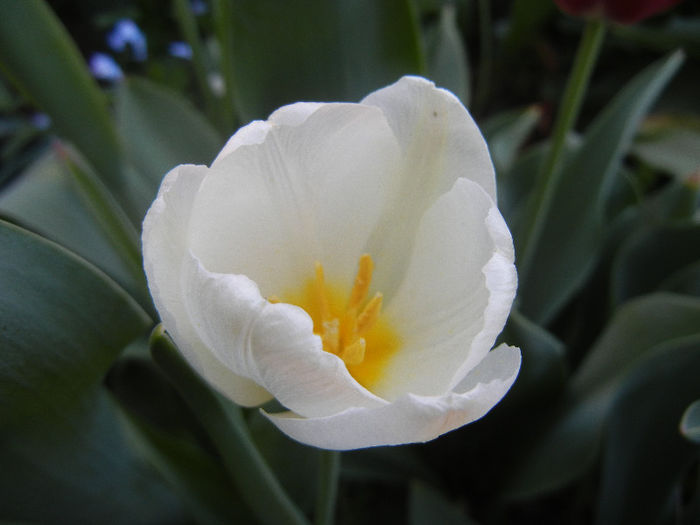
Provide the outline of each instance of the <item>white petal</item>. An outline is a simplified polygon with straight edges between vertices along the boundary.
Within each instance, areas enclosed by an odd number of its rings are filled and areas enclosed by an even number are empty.
[[[459,100],[450,92],[435,87],[433,83],[420,77],[404,77],[394,84],[368,95],[361,103],[379,107],[384,113],[401,147],[402,161],[400,182],[392,192],[393,201],[389,206],[368,246],[368,251],[376,256],[376,278],[386,295],[392,295],[402,278],[419,219],[438,197],[448,191],[458,178],[467,178],[477,183],[495,200],[495,174],[486,143],[474,121]]]
[[[292,126],[296,126],[302,123],[317,109],[324,104],[318,103],[305,103],[301,102],[281,107],[272,113],[267,121],[256,120],[241,128],[229,139],[224,147],[212,163],[212,167],[216,166],[220,161],[241,146],[251,144],[259,144],[263,142],[268,132],[275,124]]]
[[[350,285],[356,271],[357,261],[383,209],[398,157],[398,146],[382,114],[377,108],[351,104],[322,104],[297,126],[273,125],[262,143],[242,146],[219,160],[200,189],[193,211],[190,234],[193,252],[208,270],[218,273],[245,274],[256,282],[264,296],[286,294],[293,288],[298,288],[313,275],[314,261],[322,262],[329,278]],[[283,121],[297,114],[290,109],[280,117]],[[311,109],[314,105],[294,105],[298,110]]]
[[[339,412],[351,406],[378,406],[385,403],[362,387],[351,377],[342,361],[336,356],[323,351],[320,338],[313,334],[312,320],[303,309],[287,304],[270,304],[262,298],[255,283],[243,275],[209,273],[197,260],[193,259],[183,273],[183,288],[186,292],[187,310],[200,338],[225,365],[238,374],[249,378],[264,387],[286,407],[306,416],[323,416]]]
[[[480,186],[467,179],[459,179],[451,190],[439,198],[422,218],[404,279],[384,313],[400,335],[402,342],[401,348],[389,363],[380,381],[372,391],[390,401],[407,392],[430,396],[439,395],[452,389],[487,353],[505,324],[516,290],[517,283],[512,242],[509,232],[492,199]]]
[[[415,173],[423,175],[422,189],[431,189],[433,197],[449,189],[458,177],[466,177],[481,185],[495,202],[496,198],[495,175],[488,148],[480,131],[471,116],[456,96],[447,90],[435,87],[434,83],[420,77],[406,76],[395,83],[370,94],[362,100],[362,104],[374,105],[382,109],[401,146],[402,150],[409,158],[409,165],[415,167]]]
[[[291,126],[298,126],[307,120],[310,115],[318,109],[327,104],[310,102],[300,102],[284,106],[278,109],[271,114],[268,120],[276,124]]]
[[[187,250],[187,225],[194,197],[207,172],[206,167],[185,165],[176,168],[167,174],[162,183],[157,197],[148,212],[144,221],[142,238],[145,268],[152,297],[166,329],[190,364],[216,388],[241,405],[252,406],[260,404],[270,399],[272,395],[250,380],[236,375],[215,357],[199,339],[185,309],[185,303],[180,283],[180,277]]]
[[[439,397],[426,397],[409,394],[402,396],[391,404],[376,408],[352,408],[338,414],[326,417],[305,419],[288,412],[280,414],[265,414],[278,428],[297,441],[324,449],[347,450],[367,447],[428,441],[482,417],[504,396],[513,383],[519,370],[521,357],[519,349],[502,345],[489,353],[455,391]]]
[[[224,147],[219,153],[212,163],[212,167],[218,165],[222,159],[226,157],[241,146],[245,145],[262,143],[271,128],[271,124],[265,121],[256,120],[241,128],[228,140]]]

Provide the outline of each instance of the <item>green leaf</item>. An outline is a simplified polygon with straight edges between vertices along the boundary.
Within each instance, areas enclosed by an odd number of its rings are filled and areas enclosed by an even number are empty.
[[[132,440],[149,462],[161,475],[179,496],[199,523],[206,525],[224,525],[232,523],[250,523],[254,520],[238,496],[225,471],[216,458],[208,454],[190,441],[163,431],[133,415],[126,419],[131,424],[130,433]]]
[[[67,170],[65,163],[54,150],[47,152],[13,183],[0,194],[0,213],[69,249],[97,266],[108,274],[135,297],[144,297],[143,280],[135,278],[132,268],[107,240],[103,231],[96,222],[90,209],[90,205],[80,193],[73,177]]]
[[[674,280],[674,274],[700,262],[700,224],[685,224],[653,227],[641,231],[627,240],[620,249],[613,264],[611,280],[611,292],[614,303],[619,304],[633,297],[653,291],[661,287],[669,279]]]
[[[687,407],[681,419],[680,429],[683,436],[694,443],[700,443],[700,400],[696,400]],[[698,375],[700,376],[700,371],[698,371]]]
[[[506,401],[516,400],[521,404],[524,400],[539,399],[554,394],[562,388],[565,382],[567,374],[567,369],[565,361],[564,344],[543,328],[531,322],[516,310],[512,310],[508,322],[499,340],[520,347],[523,356],[521,368],[516,382]]]
[[[468,58],[457,24],[457,9],[455,5],[446,3],[441,8],[439,21],[427,35],[427,68],[428,76],[438,85],[449,90],[457,96],[465,106],[469,106],[470,96],[470,87],[471,77]]]
[[[150,326],[150,319],[130,297],[106,276],[83,260],[51,242],[0,220],[0,346],[2,353],[0,364],[0,425],[4,442],[0,452],[0,516],[51,523],[62,522],[117,523],[151,521],[177,510],[171,497],[129,449],[112,404],[101,385],[104,375],[124,346]]]
[[[116,103],[117,125],[129,158],[141,174],[145,175],[147,183],[151,189],[150,201],[154,198],[163,176],[175,166],[181,164],[210,164],[223,145],[223,139],[207,120],[184,99],[179,95],[144,79],[132,78],[122,83],[117,90]]]
[[[163,327],[160,325],[153,330],[150,342],[151,353],[155,362],[167,376],[196,416],[218,452],[227,471],[243,500],[261,523],[272,525],[283,523],[306,525],[307,521],[304,516],[286,494],[253,443],[246,424],[238,407],[230,403],[223,402],[190,367],[180,355],[174,344],[165,333]]]
[[[688,404],[700,397],[700,335],[662,344],[637,364],[625,379],[624,384],[615,397],[611,411],[606,433],[597,519],[598,524],[672,523],[677,521],[673,492],[679,491],[678,482],[697,459],[697,447],[683,439],[678,430],[678,422]]]
[[[594,266],[601,241],[605,231],[604,210],[612,179],[618,171],[623,156],[628,149],[640,122],[660,93],[681,65],[683,58],[682,53],[676,52],[648,67],[630,81],[589,127],[576,154],[562,166],[563,174],[555,193],[549,215],[545,217],[543,230],[527,274],[521,275],[519,294],[521,311],[535,322],[545,323],[551,320],[581,286]]]
[[[414,481],[410,484],[409,501],[409,518],[408,523],[411,525],[463,525],[476,524],[473,520],[469,519],[464,510],[457,505],[451,502],[441,493],[437,490],[419,481]]]
[[[542,111],[538,106],[531,106],[522,110],[504,112],[490,118],[482,127],[482,131],[487,142],[497,174],[500,201],[502,186],[507,190],[510,185],[508,180],[508,173],[517,158],[517,154],[540,120]]]
[[[19,2],[11,0],[0,0],[0,65],[17,86],[51,117],[53,126],[59,135],[75,144],[94,167],[104,182],[133,220],[139,220],[130,206],[130,194],[122,175],[122,158],[117,135],[110,118],[106,99],[89,73],[82,57],[63,26],[45,2],[38,0],[27,0]]]
[[[243,0],[232,4],[231,30],[232,34],[234,94],[240,116],[245,121],[265,117],[279,106],[301,100],[314,101],[356,101],[371,91],[395,81],[404,74],[421,72],[424,68],[416,16],[409,0],[389,0],[378,2],[371,0],[311,0],[296,3],[273,0]]]
[[[619,387],[621,379],[634,364],[657,345],[673,340],[700,335],[700,300],[669,294],[654,294],[629,301],[619,309],[604,332],[596,342],[574,375],[567,391],[554,411],[549,424],[522,452],[507,484],[506,491],[510,497],[520,499],[557,489],[577,478],[591,466],[599,453],[600,441],[613,396]]]
[[[697,175],[700,171],[700,118],[687,117],[657,116],[647,120],[642,129],[642,133],[635,143],[632,149],[633,155],[653,167],[666,171],[681,181],[686,181],[690,176]]]

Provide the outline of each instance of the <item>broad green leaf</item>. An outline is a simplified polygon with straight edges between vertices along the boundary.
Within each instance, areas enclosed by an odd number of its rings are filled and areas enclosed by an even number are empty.
[[[691,117],[684,118],[664,117],[659,116],[648,119],[642,129],[642,133],[632,148],[633,155],[654,167],[670,173],[680,181],[684,181],[700,172],[700,119]]]
[[[0,316],[2,320],[0,374],[0,427],[4,441],[0,454],[0,516],[46,523],[65,522],[121,523],[155,520],[158,515],[170,515],[174,502],[129,449],[112,404],[101,385],[107,370],[125,345],[144,331],[150,323],[149,318],[129,296],[96,268],[57,245],[8,223],[0,221]]]
[[[570,382],[570,386],[556,408],[549,424],[522,453],[507,484],[506,491],[510,497],[520,499],[557,489],[577,478],[592,465],[598,454],[605,421],[615,392],[619,389],[621,380],[634,364],[657,345],[670,341],[700,335],[700,300],[671,294],[654,294],[629,301],[619,309],[607,328],[594,345]]]
[[[40,158],[12,184],[0,193],[0,213],[69,249],[100,268],[136,297],[142,298],[145,294],[142,280],[135,277],[132,269],[108,241],[90,209],[91,204],[81,195],[74,178],[68,171],[65,163],[54,150],[47,152]]]
[[[232,35],[234,94],[240,116],[245,121],[265,117],[279,106],[301,100],[312,101],[357,101],[371,91],[393,82],[404,74],[422,72],[424,60],[418,33],[418,22],[409,0],[390,0],[379,2],[371,0],[310,0],[303,2],[279,2],[275,0],[243,0],[231,4],[232,15],[231,26]]]
[[[687,407],[681,419],[680,430],[683,436],[694,443],[700,443],[700,400],[696,400]],[[698,371],[698,377],[700,377],[700,371]]]
[[[178,436],[173,435],[145,422],[137,416],[132,415],[126,418],[130,425],[130,437],[151,465],[156,469],[182,500],[198,523],[205,525],[224,525],[232,523],[248,523],[254,520],[240,500],[225,472],[216,458],[207,453],[190,441]]]
[[[640,122],[660,93],[681,65],[683,58],[682,53],[676,52],[648,67],[631,80],[587,129],[581,146],[573,157],[562,166],[563,174],[555,192],[549,216],[544,220],[544,227],[528,273],[520,276],[520,310],[535,322],[547,323],[580,288],[595,264],[599,247],[605,231],[604,210],[612,179],[616,175],[623,157],[629,147]]]
[[[110,118],[106,99],[89,73],[82,57],[63,26],[45,2],[38,0],[0,0],[0,66],[21,90],[34,101],[41,110],[49,114],[57,134],[75,144],[95,168],[106,185],[135,222],[138,218],[131,207],[129,191],[122,177],[122,159],[117,135]]]
[[[281,484],[303,511],[309,512],[314,508],[317,491],[317,478],[314,474],[318,471],[320,459],[319,449],[302,445],[292,440],[276,428],[268,419],[261,415],[258,410],[250,414],[248,419],[251,435],[261,453]],[[303,471],[309,472],[308,478],[303,483],[299,483],[299,473]]]
[[[673,497],[684,474],[697,459],[697,447],[685,440],[678,432],[678,423],[687,405],[700,396],[700,335],[661,344],[635,366],[626,377],[613,402],[605,436],[601,482],[597,516],[597,524],[636,525],[640,523],[678,523],[678,517]]]
[[[553,394],[563,387],[567,373],[563,343],[541,327],[531,322],[516,310],[512,310],[508,322],[499,340],[506,341],[512,345],[520,347],[523,356],[521,368],[516,382],[508,397],[508,402],[515,400],[522,403],[524,399],[537,399]]]
[[[694,263],[700,263],[700,225],[691,223],[677,225],[654,227],[643,230],[628,239],[622,246],[613,264],[611,280],[611,292],[614,303],[619,304],[633,297],[654,291],[675,273],[683,270]]]
[[[477,523],[468,517],[465,511],[456,504],[451,502],[442,494],[436,489],[414,480],[410,485],[409,500],[408,505],[409,525],[468,525]]]
[[[441,8],[439,20],[428,34],[427,53],[427,70],[429,78],[438,85],[451,91],[467,106],[469,105],[471,91],[470,87],[471,77],[468,57],[457,24],[457,9],[455,5],[446,3]]]
[[[116,99],[117,125],[129,158],[139,172],[145,176],[152,193],[150,200],[154,198],[160,182],[165,174],[178,164],[210,164],[223,145],[223,139],[207,120],[181,96],[144,79],[132,78],[122,83],[118,89]]]
[[[181,356],[171,339],[166,335],[163,327],[159,324],[151,335],[150,346],[153,359],[165,374],[196,416],[221,458],[222,462],[242,499],[261,523],[272,525],[283,523],[293,525],[306,525],[306,519],[282,488],[251,439],[246,423],[239,408],[215,393],[197,374]]]
[[[524,47],[529,44],[532,45],[534,39],[538,38],[542,33],[542,29],[545,23],[550,19],[553,12],[555,12],[555,6],[553,2],[545,0],[514,0],[511,4],[510,14],[509,12],[507,30],[504,40],[504,50],[506,54],[520,56]]]
[[[497,174],[499,193],[502,186],[506,186],[506,191],[509,185],[507,180],[509,171],[512,167],[519,151],[538,123],[541,117],[541,109],[537,106],[531,106],[523,110],[518,110],[501,113],[489,119],[482,127],[482,131],[487,142]]]

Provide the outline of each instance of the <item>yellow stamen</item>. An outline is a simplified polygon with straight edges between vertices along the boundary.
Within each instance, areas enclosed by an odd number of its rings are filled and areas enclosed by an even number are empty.
[[[382,314],[382,294],[377,292],[370,301],[366,301],[370,289],[373,270],[373,262],[370,255],[364,254],[359,259],[358,270],[349,294],[343,294],[340,287],[331,286],[326,281],[322,264],[316,261],[314,276],[299,292],[284,295],[284,301],[304,308],[311,315],[314,325],[314,332],[321,337],[324,350],[341,358],[354,378],[368,389],[377,382],[390,357],[395,353],[399,346],[399,339]],[[278,300],[276,296],[270,296],[269,300]]]
[[[362,335],[368,331],[377,321],[380,315],[382,304],[383,296],[381,293],[377,292],[373,298],[367,304],[358,317],[357,322],[357,334]]]
[[[358,270],[348,303],[346,310],[357,309],[365,298],[368,292],[371,281],[373,269],[373,262],[369,254],[364,254],[360,257]]]

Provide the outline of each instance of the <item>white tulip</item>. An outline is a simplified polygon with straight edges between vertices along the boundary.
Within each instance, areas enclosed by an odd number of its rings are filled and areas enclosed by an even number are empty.
[[[143,251],[149,287],[165,327],[191,365],[218,390],[240,405],[255,406],[275,398],[289,411],[265,415],[286,434],[303,443],[336,450],[427,441],[482,417],[505,395],[519,373],[520,349],[503,345],[491,350],[508,317],[517,286],[512,237],[496,205],[495,176],[487,147],[472,118],[455,96],[420,77],[406,77],[369,95],[360,103],[298,103],[280,108],[265,121],[255,121],[237,131],[210,166],[181,165],[167,174],[143,224]]]

